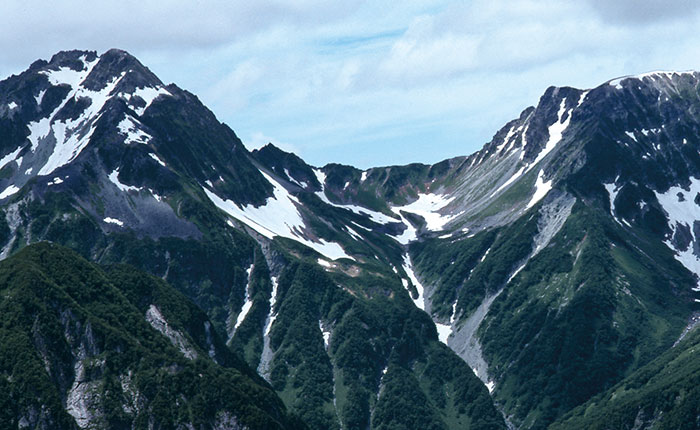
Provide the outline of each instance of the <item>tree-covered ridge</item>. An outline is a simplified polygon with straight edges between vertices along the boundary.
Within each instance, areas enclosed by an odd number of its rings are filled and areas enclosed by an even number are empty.
[[[700,361],[697,356],[700,352],[700,331],[696,328],[687,334],[683,340],[647,365],[633,373],[618,384],[568,413],[551,426],[551,430],[576,429],[664,429],[690,430],[700,428]]]
[[[125,266],[113,267],[106,271],[86,261],[70,250],[53,244],[39,243],[28,247],[0,264],[0,282],[3,322],[0,332],[0,366],[2,390],[0,404],[4,404],[1,427],[9,429],[29,427],[63,429],[79,427],[104,428],[172,428],[191,424],[199,428],[222,428],[238,424],[250,428],[304,428],[300,421],[290,416],[283,404],[266,383],[226,348],[216,332],[207,330],[209,323],[205,314],[165,282]],[[163,335],[148,320],[149,312],[158,312],[172,332]]]
[[[665,245],[659,243],[655,236],[641,228],[631,237],[597,205],[579,202],[573,205],[562,226],[546,245],[538,242],[539,220],[546,211],[539,207],[509,226],[451,240],[432,239],[414,244],[411,248],[418,268],[431,288],[432,314],[445,322],[452,313],[479,314],[474,309],[484,301],[489,303],[488,311],[473,329],[488,367],[488,377],[495,385],[494,397],[513,420],[529,428],[543,428],[569,410],[610,387],[669,348],[680,334],[693,308],[690,292],[696,281],[682,268]],[[456,337],[450,342],[461,342],[460,331],[472,321],[466,318],[455,324]],[[452,347],[459,350],[461,344],[453,343]],[[552,202],[545,200],[543,208]]]

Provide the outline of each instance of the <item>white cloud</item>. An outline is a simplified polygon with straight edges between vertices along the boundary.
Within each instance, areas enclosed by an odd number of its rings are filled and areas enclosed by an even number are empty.
[[[407,78],[440,78],[457,73],[468,71],[476,66],[476,55],[480,37],[469,34],[439,31],[436,27],[435,18],[428,16],[422,16],[415,19],[401,38],[394,43],[386,59],[379,66],[379,73],[386,74],[391,78],[398,78],[403,80]]]
[[[646,25],[657,22],[672,21],[687,17],[696,14],[700,8],[700,2],[693,0],[618,0],[614,1],[606,0],[588,0],[588,2],[604,20],[614,23],[618,23],[630,25]]]
[[[630,11],[632,0],[617,2],[558,0],[391,1],[387,0],[339,2],[302,0],[248,2],[219,0],[195,2],[176,0],[167,7],[150,0],[111,0],[91,3],[74,0],[50,3],[13,0],[0,4],[0,21],[5,35],[0,41],[0,73],[23,71],[37,57],[47,58],[59,49],[120,47],[131,51],[166,82],[173,82],[195,93],[249,144],[261,145],[279,138],[286,149],[298,150],[315,165],[335,161],[365,166],[412,161],[433,162],[445,157],[471,153],[489,140],[499,127],[535,102],[548,85],[590,87],[617,76],[657,69],[690,69],[700,67],[696,62],[699,41],[697,8],[691,4],[683,14],[684,0],[668,1],[669,11],[656,12],[662,2],[644,0],[638,11]],[[633,14],[660,14],[657,20],[639,20]]]

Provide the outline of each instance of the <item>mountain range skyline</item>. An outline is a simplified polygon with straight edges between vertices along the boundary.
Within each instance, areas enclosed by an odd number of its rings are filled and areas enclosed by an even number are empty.
[[[1,43],[0,77],[19,72],[30,62],[71,46],[101,52],[113,47],[123,48],[139,57],[166,82],[175,82],[197,95],[252,148],[270,142],[301,155],[315,166],[337,161],[361,167],[419,162],[428,163],[475,152],[493,137],[493,131],[535,102],[549,85],[589,88],[613,77],[652,71],[697,69],[698,7],[688,0],[603,3],[595,0],[580,2],[540,1],[457,2],[440,0],[402,3],[349,1],[340,8],[321,2],[270,1],[254,3],[213,1],[172,3],[168,9],[130,2],[128,9],[115,0],[94,4],[80,0],[49,6],[13,0],[0,5],[0,21],[8,34]],[[401,154],[391,150],[396,147],[404,148]]]

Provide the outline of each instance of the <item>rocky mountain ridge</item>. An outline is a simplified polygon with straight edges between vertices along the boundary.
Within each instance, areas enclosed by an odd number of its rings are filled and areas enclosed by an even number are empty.
[[[127,52],[113,50],[100,54],[72,50],[33,64],[27,71],[0,83],[0,204],[4,212],[3,257],[42,239],[67,245],[95,263],[129,263],[166,280],[204,310],[229,347],[270,382],[287,406],[314,428],[504,428],[493,402],[517,428],[542,428],[622,380],[673,346],[697,307],[699,262],[694,224],[700,219],[696,186],[700,173],[699,73],[661,72],[613,80],[593,89],[549,88],[538,103],[501,128],[480,152],[430,165],[389,166],[364,170],[332,163],[319,169],[271,145],[249,152],[231,129],[219,121],[193,94],[163,83]]]

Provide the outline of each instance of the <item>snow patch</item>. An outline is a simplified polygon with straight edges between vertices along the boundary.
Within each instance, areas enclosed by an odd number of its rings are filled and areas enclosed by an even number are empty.
[[[72,90],[52,114],[36,123],[30,124],[31,133],[29,139],[32,144],[33,151],[37,148],[40,140],[46,138],[51,133],[55,140],[53,151],[44,165],[37,175],[48,175],[56,169],[68,163],[76,158],[88,143],[95,129],[95,124],[99,118],[100,112],[113,91],[125,74],[123,71],[120,76],[116,77],[101,90],[93,91],[81,86],[83,81],[89,74],[91,67],[86,71],[74,75],[81,80],[71,84]],[[75,120],[54,121],[54,117],[69,101],[76,99],[90,99],[90,104]],[[66,78],[73,82],[72,78]],[[38,134],[34,135],[35,130]]]
[[[166,167],[165,161],[164,163],[155,153],[149,153],[149,156],[161,165],[161,166]]]
[[[136,108],[133,110],[141,117],[146,110],[153,102],[156,99],[160,96],[172,96],[172,94],[163,87],[159,86],[157,87],[153,87],[137,88],[133,93],[133,97],[138,97],[145,101],[145,106]]]
[[[109,217],[107,217],[103,219],[104,222],[109,223],[115,224],[121,227],[123,227],[124,223],[121,220]]]
[[[140,129],[140,125],[133,118],[129,116],[125,116],[125,118],[119,123],[117,127],[120,133],[126,136],[124,142],[126,144],[131,144],[136,143],[147,144],[152,137],[147,133]]]
[[[276,277],[271,277],[272,289],[269,305],[270,308],[264,332],[264,336],[268,336],[271,328],[272,324],[276,318],[276,312],[274,312],[274,308],[276,304],[278,288],[278,282]]]
[[[214,193],[203,187],[208,197],[214,204],[232,217],[237,219],[262,235],[270,239],[276,236],[286,237],[297,241],[313,249],[331,260],[342,258],[354,259],[346,253],[340,245],[334,242],[329,242],[320,238],[314,240],[308,239],[305,235],[306,226],[297,207],[300,203],[296,197],[287,192],[284,187],[267,174],[261,171],[266,180],[273,186],[273,196],[267,199],[266,204],[258,207],[251,205],[241,207],[230,200],[224,200]]]
[[[363,241],[364,240],[362,236],[356,231],[355,230],[348,226],[345,227],[349,234],[355,239],[359,241]]]
[[[4,190],[0,193],[0,200],[8,197],[15,194],[16,193],[21,189],[14,185],[10,185]]]
[[[361,174],[361,182],[363,182],[367,179],[368,175],[368,171],[363,171]]]
[[[10,153],[6,155],[1,159],[0,160],[0,169],[4,168],[3,167],[11,162],[16,160],[23,147],[20,146]]]
[[[126,192],[130,191],[134,191],[138,192],[142,190],[142,188],[123,184],[119,181],[118,177],[119,173],[119,169],[118,168],[111,172],[108,176],[109,180],[113,183],[121,190]]]
[[[448,339],[449,337],[452,333],[452,326],[450,325],[438,323],[436,322],[435,324],[437,329],[438,335],[439,340],[446,345],[448,344]]]
[[[294,178],[292,176],[288,170],[287,168],[284,168],[285,175],[288,177],[289,181],[299,186],[299,187],[306,188],[301,183]]]
[[[272,285],[272,289],[269,304],[269,311],[267,316],[263,333],[263,349],[258,367],[258,373],[266,379],[269,379],[269,365],[272,359],[273,353],[271,349],[270,338],[269,333],[270,335],[271,328],[276,318],[277,314],[275,311],[275,307],[277,299],[278,289],[278,277],[271,277],[270,280]]]
[[[552,180],[544,181],[544,171],[540,168],[535,184],[535,191],[531,199],[527,204],[526,209],[529,209],[546,196],[548,192],[552,189]]]
[[[671,235],[664,243],[676,252],[675,258],[689,270],[697,276],[700,276],[700,257],[694,253],[694,245],[698,243],[698,237],[696,237],[694,226],[695,222],[700,221],[700,208],[694,201],[695,197],[700,191],[700,179],[691,177],[690,180],[691,183],[688,191],[678,186],[671,187],[667,192],[661,193],[655,192],[656,197],[666,213],[672,233]],[[679,225],[684,225],[688,227],[692,238],[692,242],[685,251],[676,249],[672,241],[672,239]],[[700,288],[700,278],[698,278],[698,283],[697,287]],[[681,200],[679,194],[683,196]]]
[[[329,346],[331,335],[331,331],[325,329],[321,320],[319,320],[319,328],[322,334],[323,339],[325,348],[327,350]]]
[[[453,201],[456,197],[448,197],[444,195],[431,194],[419,194],[417,200],[407,205],[401,206],[391,207],[391,210],[403,219],[402,211],[412,213],[421,216],[426,222],[426,229],[433,231],[437,231],[442,230],[445,225],[458,215],[443,215],[438,212]],[[404,223],[409,223],[405,219]]]
[[[615,183],[607,184],[603,184],[609,195],[609,202],[611,214],[616,222],[621,225],[623,224],[620,221],[615,215],[615,206],[614,202],[620,190]],[[615,181],[617,181],[617,177]]]
[[[329,205],[340,208],[352,211],[352,212],[369,218],[374,222],[380,224],[396,223],[398,220],[390,217],[382,213],[378,212],[362,207],[354,205],[347,205],[334,203],[329,200],[325,194],[325,175],[321,170],[313,169],[318,181],[322,184],[322,190],[315,193],[323,202]]]
[[[58,185],[64,182],[60,177],[54,177],[53,180],[47,183],[47,186]]]
[[[411,297],[415,305],[420,309],[425,311],[424,287],[417,278],[414,272],[411,260],[409,256],[406,253],[403,257],[403,263],[402,267],[409,278],[411,282],[415,287],[418,293],[418,298],[414,299]],[[402,280],[404,287],[408,287],[406,280]]]
[[[253,304],[250,290],[252,278],[252,273],[254,266],[252,263],[251,266],[246,270],[247,276],[247,282],[245,292],[245,301],[239,314],[233,330],[234,334],[235,332],[245,319]]]
[[[46,90],[41,90],[37,96],[35,96],[35,100],[38,106],[42,103]]]
[[[549,138],[544,147],[533,161],[523,166],[517,171],[504,183],[495,190],[490,196],[491,198],[508,186],[523,175],[527,173],[532,169],[550,153],[554,150],[561,140],[565,131],[568,127],[572,118],[572,114],[575,108],[570,109],[566,112],[566,97],[561,100],[559,111],[558,110],[557,119],[548,129]],[[588,94],[587,90],[580,95],[576,108],[582,104]],[[526,145],[524,131],[523,136],[523,143],[522,148],[524,149]],[[520,160],[524,159],[525,151],[521,153]],[[566,113],[566,119],[563,119]]]
[[[538,163],[554,149],[561,140],[564,132],[567,129],[572,117],[572,113],[573,109],[569,110],[566,120],[562,120],[565,113],[566,98],[562,99],[558,113],[558,119],[548,128],[549,139],[534,161],[530,164],[530,168],[528,170]],[[587,94],[587,93],[584,93],[579,101],[579,106]]]

